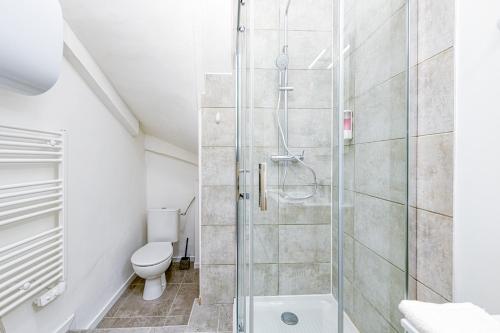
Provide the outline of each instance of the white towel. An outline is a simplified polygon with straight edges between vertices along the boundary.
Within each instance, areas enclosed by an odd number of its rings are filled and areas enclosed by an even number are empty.
[[[455,303],[439,304],[427,303],[416,301],[405,301],[400,302],[399,309],[408,321],[421,333],[500,333],[500,323],[482,309],[470,303]]]

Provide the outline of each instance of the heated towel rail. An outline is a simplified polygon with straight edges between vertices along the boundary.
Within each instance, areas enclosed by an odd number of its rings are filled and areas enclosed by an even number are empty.
[[[25,302],[33,299],[38,306],[44,306],[65,290],[65,171],[65,149],[66,135],[64,131],[56,132],[23,129],[14,127],[0,126],[0,317]]]

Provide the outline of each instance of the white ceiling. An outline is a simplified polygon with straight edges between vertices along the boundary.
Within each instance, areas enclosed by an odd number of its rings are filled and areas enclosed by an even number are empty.
[[[146,1],[134,0],[61,0],[65,18],[75,33],[91,54],[125,101],[140,121],[145,132],[192,152],[196,153],[198,144],[197,135],[198,130],[197,119],[198,100],[197,82],[200,76],[198,44],[196,30],[196,6],[197,0],[150,0]]]

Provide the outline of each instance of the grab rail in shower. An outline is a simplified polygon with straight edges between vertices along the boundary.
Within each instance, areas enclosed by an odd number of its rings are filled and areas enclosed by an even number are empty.
[[[36,305],[43,306],[63,292],[65,288],[66,261],[65,250],[65,177],[64,167],[66,135],[64,131],[58,132],[51,132],[4,126],[0,126],[0,164],[3,170],[12,172],[17,182],[0,184],[0,229],[7,232],[0,232],[0,242],[7,245],[0,248],[0,318],[23,303],[48,290],[52,293],[44,301],[39,297],[34,300]],[[39,174],[41,179],[33,180]],[[26,177],[23,182],[18,181]]]

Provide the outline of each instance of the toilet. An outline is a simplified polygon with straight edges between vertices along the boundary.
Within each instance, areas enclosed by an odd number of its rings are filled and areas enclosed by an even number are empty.
[[[167,283],[166,281],[165,272],[171,264],[173,253],[173,242],[178,242],[179,214],[179,210],[162,208],[160,209],[152,209],[148,210],[147,223],[147,244],[135,251],[131,258],[131,263],[136,274],[145,280],[145,285],[143,295],[143,300],[153,300],[159,298],[163,293],[166,288]]]

